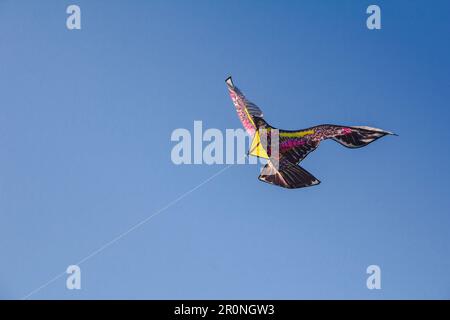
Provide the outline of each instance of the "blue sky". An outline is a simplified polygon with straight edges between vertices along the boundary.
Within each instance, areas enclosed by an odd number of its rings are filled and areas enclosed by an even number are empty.
[[[225,298],[244,299],[337,299],[450,298],[449,172],[449,115],[450,83],[449,2],[443,1],[282,1],[0,1],[0,229],[0,299],[21,299],[99,248],[225,167],[220,165],[175,165],[170,161],[171,133],[175,128],[192,128],[194,120],[202,120],[205,128],[237,128],[241,127],[223,81],[230,74],[248,97],[262,108],[269,123],[284,129],[298,129],[322,123],[375,126],[398,133],[400,137],[386,137],[363,149],[349,150],[329,140],[303,162],[303,166],[323,182],[317,187],[295,190],[277,188],[257,181],[258,167],[245,165],[233,166],[124,237],[82,263],[82,290],[66,290],[64,274],[33,294],[31,299],[91,299],[95,298],[166,299]],[[382,9],[382,30],[371,31],[366,28],[366,7],[377,3]],[[66,27],[66,7],[72,3],[81,6],[82,30],[69,31]],[[382,290],[366,289],[366,268],[373,263],[382,269]]]

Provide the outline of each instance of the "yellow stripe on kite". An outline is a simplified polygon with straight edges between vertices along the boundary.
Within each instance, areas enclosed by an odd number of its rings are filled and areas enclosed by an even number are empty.
[[[264,148],[261,143],[260,134],[259,136],[259,131],[256,131],[250,148],[250,152],[249,154],[253,156],[260,157],[265,159],[269,159],[269,157],[266,150]]]
[[[299,137],[303,137],[307,135],[310,135],[314,133],[314,130],[309,130],[305,131],[289,132],[280,132],[280,136],[283,137],[294,138]]]

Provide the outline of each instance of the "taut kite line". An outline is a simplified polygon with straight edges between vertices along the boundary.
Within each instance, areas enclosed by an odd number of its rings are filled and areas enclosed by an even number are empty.
[[[316,185],[321,182],[304,169],[298,165],[308,154],[316,149],[322,140],[331,139],[338,142],[348,148],[360,148],[386,135],[395,135],[390,132],[375,128],[363,126],[345,126],[324,124],[301,130],[283,130],[272,127],[263,119],[263,114],[259,107],[248,100],[233,83],[230,76],[226,82],[232,101],[236,108],[239,118],[247,132],[252,138],[249,154],[255,156],[264,158],[268,160],[260,175],[259,180],[286,188],[301,188]],[[278,141],[278,152],[271,153],[271,132],[277,131]],[[261,139],[261,132],[267,136]]]

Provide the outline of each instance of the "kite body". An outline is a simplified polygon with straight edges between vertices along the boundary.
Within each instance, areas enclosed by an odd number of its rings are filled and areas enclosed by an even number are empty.
[[[230,95],[239,117],[245,129],[252,139],[249,154],[253,156],[264,158],[268,160],[259,177],[261,181],[286,188],[301,188],[316,185],[321,182],[303,168],[298,165],[308,154],[316,149],[322,140],[331,139],[348,148],[360,148],[386,135],[392,135],[393,133],[376,128],[360,126],[345,126],[326,124],[300,130],[283,130],[272,127],[264,120],[262,111],[253,103],[247,100],[240,90],[233,83],[230,76],[226,82]],[[276,138],[278,152],[272,152],[273,143],[271,141]]]

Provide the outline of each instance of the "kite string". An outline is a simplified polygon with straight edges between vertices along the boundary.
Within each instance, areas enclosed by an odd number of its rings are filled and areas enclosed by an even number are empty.
[[[128,229],[124,232],[114,238],[101,246],[80,260],[76,265],[80,265],[92,258],[133,231],[137,229],[146,223],[159,214],[163,212],[171,207],[186,197],[206,184],[230,168],[234,164],[229,164],[191,189],[182,194],[178,197],[163,207],[159,209],[152,214],[141,221],[137,223]],[[60,278],[67,273],[64,271],[42,285],[32,291],[23,297],[22,300],[25,300],[43,289]]]

